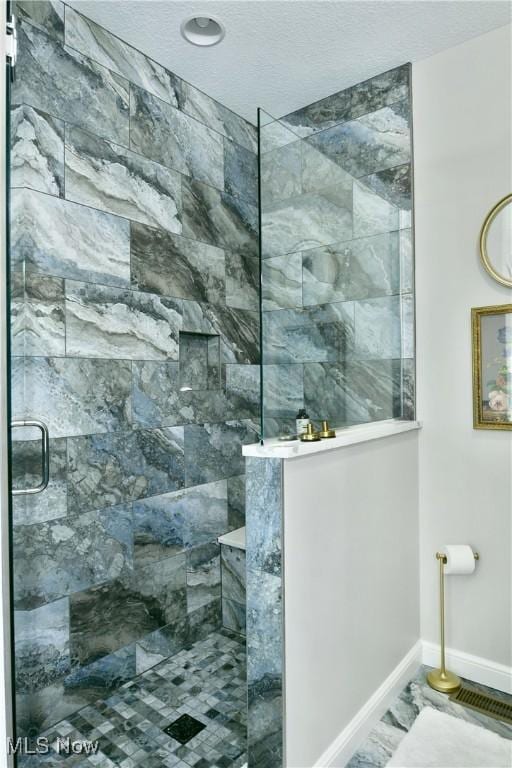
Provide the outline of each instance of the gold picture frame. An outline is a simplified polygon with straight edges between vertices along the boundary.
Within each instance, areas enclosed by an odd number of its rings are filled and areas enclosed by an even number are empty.
[[[497,282],[506,287],[512,287],[512,277],[504,275],[500,272],[489,252],[488,245],[488,237],[491,226],[497,217],[507,206],[512,205],[512,192],[498,201],[489,212],[486,217],[481,228],[479,240],[480,256],[484,267],[490,276],[494,278]],[[512,252],[506,256],[512,261]]]
[[[472,308],[473,397],[473,424],[475,429],[487,429],[508,430],[512,429],[512,304]]]

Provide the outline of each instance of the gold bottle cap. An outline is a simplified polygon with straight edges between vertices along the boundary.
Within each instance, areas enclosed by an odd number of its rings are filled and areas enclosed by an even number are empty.
[[[333,438],[336,436],[335,430],[330,428],[327,420],[322,420],[322,427],[319,433],[320,437],[324,439]]]
[[[314,430],[313,423],[308,423],[306,429],[307,430],[300,435],[300,440],[304,442],[315,442],[321,440],[320,436]]]

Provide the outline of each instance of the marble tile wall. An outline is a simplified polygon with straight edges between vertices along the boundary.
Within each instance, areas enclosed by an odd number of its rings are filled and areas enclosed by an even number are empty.
[[[11,115],[13,416],[37,415],[50,426],[51,478],[47,492],[33,497],[16,497],[14,507],[16,658],[20,733],[37,732],[222,625],[220,548],[216,537],[245,523],[245,470],[240,447],[259,435],[259,352],[256,129],[238,116],[58,0],[18,0],[19,58]],[[14,479],[19,488],[40,481],[40,446],[32,433],[17,434],[14,446]],[[223,610],[242,624],[238,591]]]
[[[294,416],[304,406],[313,420],[327,418],[338,426],[393,417],[414,418],[414,335],[410,65],[405,65],[333,95],[262,127],[262,255],[264,432],[267,437],[294,430]]]
[[[246,551],[226,544],[221,544],[221,589],[223,626],[242,635],[246,635]]]

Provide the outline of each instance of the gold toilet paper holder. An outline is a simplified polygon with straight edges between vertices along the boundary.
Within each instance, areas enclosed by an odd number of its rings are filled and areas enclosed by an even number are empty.
[[[445,659],[445,613],[444,580],[445,577],[444,568],[447,562],[447,558],[445,554],[441,552],[436,552],[436,558],[439,562],[440,588],[439,586],[440,606],[440,667],[429,672],[427,676],[427,681],[431,688],[443,693],[448,694],[453,693],[459,689],[461,685],[461,680],[457,675],[450,671],[446,670]],[[480,559],[479,552],[472,552],[476,562]]]

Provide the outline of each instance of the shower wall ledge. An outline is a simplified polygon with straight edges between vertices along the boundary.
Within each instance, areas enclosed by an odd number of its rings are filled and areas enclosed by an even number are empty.
[[[256,443],[243,446],[243,455],[247,457],[264,458],[293,459],[336,449],[356,444],[379,439],[414,430],[421,429],[421,421],[406,421],[391,419],[372,423],[356,425],[340,429],[336,437],[309,444],[296,441],[285,443],[276,439],[270,439],[265,441],[264,445]]]

